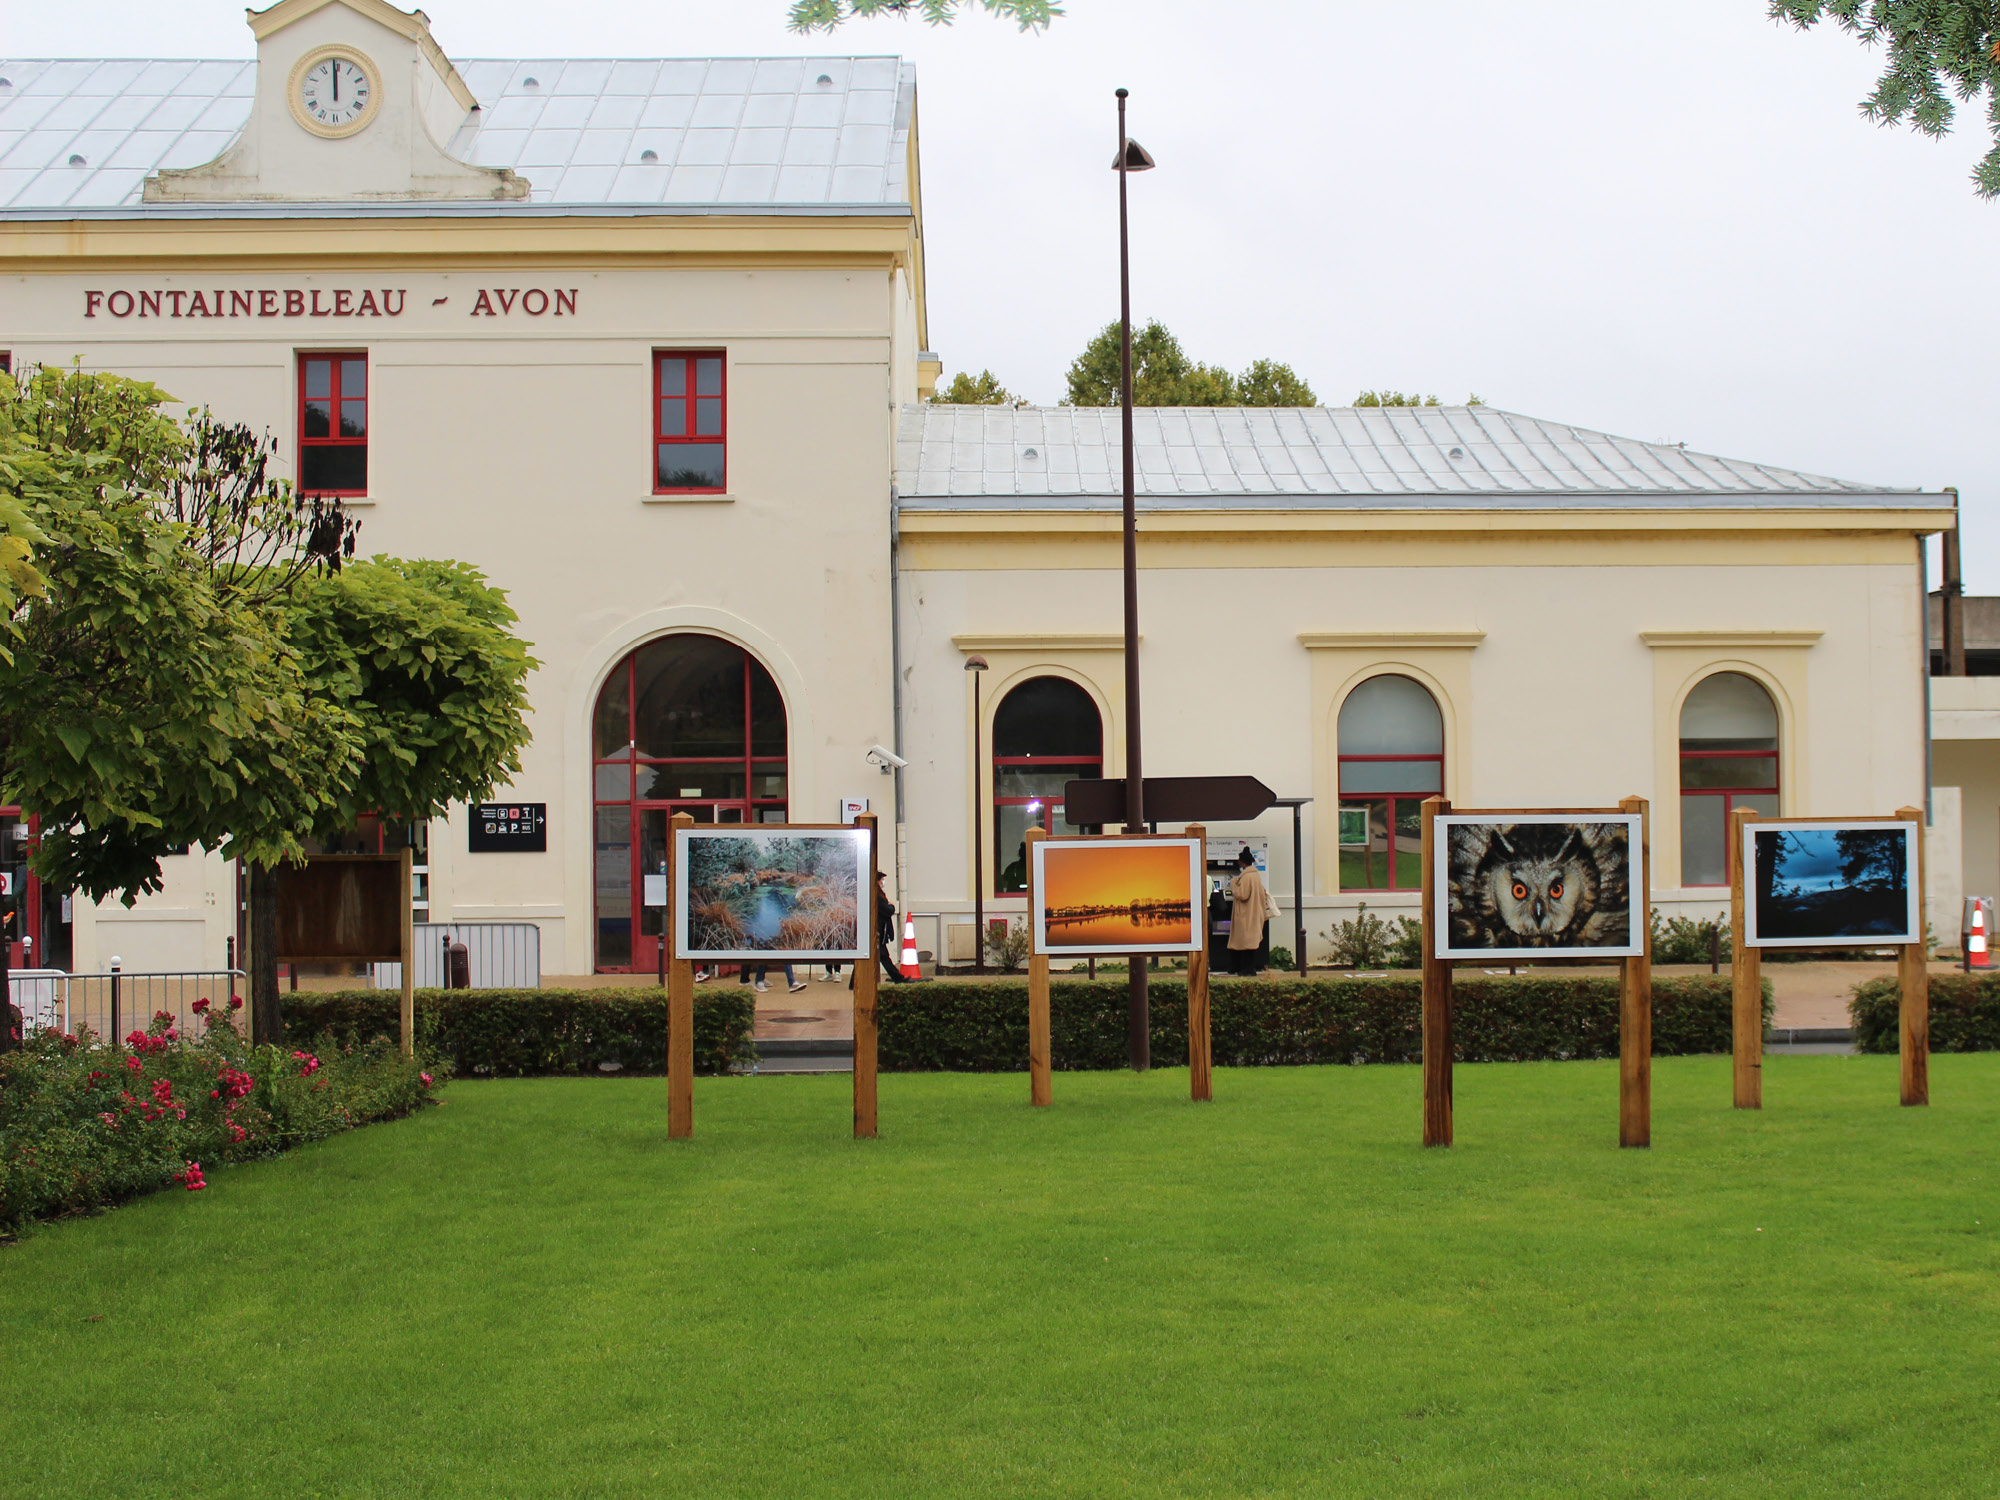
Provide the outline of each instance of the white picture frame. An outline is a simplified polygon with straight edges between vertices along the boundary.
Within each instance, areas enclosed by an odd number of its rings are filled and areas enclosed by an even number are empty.
[[[700,962],[805,963],[873,960],[873,852],[868,828],[744,823],[674,829],[672,928],[674,958]],[[761,935],[777,923],[799,914],[795,903],[788,914],[774,909],[813,886],[827,886],[833,899],[812,905],[821,929],[839,926],[838,899],[852,890],[853,920],[842,941],[776,947]],[[723,890],[703,867],[713,846],[724,841],[746,843],[775,861],[730,872],[740,878]],[[756,941],[731,943],[716,940],[718,923],[702,911],[719,900],[729,905],[736,932]],[[799,867],[797,852],[779,847],[800,844],[819,845],[821,853],[808,874]]]
[[[1206,894],[1207,886],[1201,838],[1112,835],[1108,836],[1042,839],[1032,846],[1029,916],[1033,951],[1037,956],[1076,958],[1185,954],[1202,950],[1207,944]],[[1121,935],[1100,941],[1072,941],[1063,930],[1078,936],[1088,927],[1100,927],[1116,922],[1117,903],[1107,904],[1101,917],[1051,909],[1044,893],[1050,890],[1052,872],[1059,887],[1072,877],[1063,864],[1074,861],[1118,862],[1116,851],[1172,851],[1180,857],[1159,859],[1152,873],[1172,881],[1172,889],[1131,891],[1135,899],[1148,901],[1164,896],[1170,908],[1184,888],[1188,899],[1186,935],[1151,941]],[[1178,929],[1179,923],[1164,916],[1159,925]],[[1133,920],[1129,925],[1142,933],[1145,928]]]
[[[1924,941],[1920,865],[1921,827],[1913,820],[1885,819],[1753,820],[1744,824],[1746,842],[1742,851],[1746,948],[1902,947]],[[1796,907],[1815,898],[1803,892],[1781,914],[1768,885],[1784,878],[1780,869],[1766,869],[1773,845],[1781,841],[1831,843],[1840,834],[1881,834],[1885,844],[1901,851],[1901,894],[1886,890],[1871,902],[1865,893],[1860,904],[1882,908],[1880,916],[1900,918],[1900,926],[1888,932],[1839,931],[1797,935],[1800,925],[1813,921],[1813,915]],[[1831,848],[1815,859],[1815,851],[1800,851],[1799,858],[1817,874],[1828,858],[1838,857]],[[1861,888],[1828,883],[1823,893]],[[1852,922],[1821,921],[1818,926],[1852,927]],[[1813,878],[1803,873],[1792,882],[1796,890],[1800,879]],[[1789,929],[1792,935],[1772,935],[1773,927],[1782,933]]]
[[[1435,956],[1441,960],[1528,961],[1583,958],[1608,960],[1636,956],[1646,952],[1645,897],[1635,867],[1644,836],[1642,816],[1617,810],[1578,809],[1555,812],[1486,811],[1439,814],[1435,820],[1431,869],[1427,870]],[[1584,933],[1592,923],[1616,931],[1615,913],[1623,913],[1623,941],[1531,942],[1508,944],[1498,940],[1467,944],[1461,935],[1467,925],[1476,923],[1482,932],[1507,931],[1479,918],[1479,904],[1468,886],[1454,886],[1453,857],[1474,830],[1559,828],[1622,830],[1622,893],[1614,907],[1597,907],[1603,919],[1585,919]],[[1573,849],[1570,838],[1536,834],[1517,842],[1543,866],[1557,859],[1567,863],[1589,853],[1593,867],[1607,857],[1596,834],[1579,834],[1580,849]],[[1549,893],[1530,880],[1522,900],[1547,902]],[[1493,866],[1481,861],[1490,878]],[[1465,915],[1455,931],[1454,918]]]

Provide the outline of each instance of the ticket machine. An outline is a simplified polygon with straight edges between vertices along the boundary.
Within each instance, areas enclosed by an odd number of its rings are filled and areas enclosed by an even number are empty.
[[[1228,944],[1231,928],[1232,899],[1229,892],[1230,883],[1239,871],[1239,855],[1246,847],[1251,851],[1258,873],[1268,881],[1268,838],[1260,836],[1242,837],[1211,837],[1206,842],[1207,904],[1210,960],[1212,969],[1225,968],[1228,962]],[[1260,944],[1260,967],[1268,960],[1268,950]]]

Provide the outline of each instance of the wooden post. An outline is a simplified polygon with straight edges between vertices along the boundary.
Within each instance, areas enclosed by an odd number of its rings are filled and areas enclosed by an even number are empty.
[[[1731,893],[1732,950],[1732,980],[1733,1102],[1738,1109],[1761,1109],[1761,1065],[1763,1042],[1763,1018],[1760,951],[1745,944],[1746,914],[1747,825],[1759,817],[1754,809],[1735,809],[1727,829],[1727,856]]]
[[[1900,1002],[1901,1103],[1905,1106],[1928,1105],[1928,1036],[1929,1016],[1927,947],[1926,943],[1924,818],[1921,809],[1904,806],[1894,816],[1917,824],[1916,872],[1917,942],[1900,947],[1898,959],[1898,979]]]
[[[1449,1146],[1453,1143],[1452,1076],[1452,967],[1435,955],[1444,935],[1436,929],[1434,875],[1437,815],[1450,811],[1450,803],[1442,797],[1431,797],[1422,802],[1421,874],[1423,943],[1422,996],[1423,1142],[1424,1146]]]
[[[853,1061],[853,1133],[856,1140],[877,1138],[877,1021],[876,1008],[881,960],[881,897],[876,876],[878,867],[878,819],[872,812],[859,815],[855,823],[867,832],[868,848],[866,864],[867,896],[859,905],[869,928],[864,946],[869,956],[856,965],[853,999],[854,1056]]]
[[[1212,1039],[1210,1005],[1206,891],[1198,889],[1193,892],[1191,912],[1191,932],[1198,945],[1188,955],[1188,1039],[1191,1099],[1196,1102],[1212,1102]],[[1197,869],[1205,871],[1205,826],[1188,825],[1185,831],[1187,837],[1201,841],[1202,850]]]
[[[407,845],[401,850],[400,869],[401,917],[400,923],[401,947],[400,1041],[402,1054],[406,1057],[414,1057],[414,1014],[413,849]]]
[[[692,1134],[693,1050],[692,1027],[693,993],[693,961],[675,952],[668,964],[668,1062],[670,1139],[689,1139]],[[675,943],[680,888],[687,877],[679,845],[678,830],[694,826],[692,815],[677,812],[669,821],[668,900],[663,919],[662,942]]]
[[[1052,1103],[1050,1020],[1050,961],[1047,955],[1030,952],[1028,973],[1028,1039],[1031,1107],[1046,1107]],[[1042,893],[1036,872],[1035,847],[1046,837],[1043,830],[1037,828],[1027,831],[1028,911],[1031,940]]]
[[[1620,810],[1640,817],[1639,846],[1631,852],[1629,867],[1639,895],[1634,907],[1642,948],[1641,954],[1624,958],[1621,963],[1620,1009],[1620,1146],[1626,1148],[1649,1147],[1652,1022],[1650,931],[1650,834],[1649,805],[1645,798],[1634,796],[1621,799]]]

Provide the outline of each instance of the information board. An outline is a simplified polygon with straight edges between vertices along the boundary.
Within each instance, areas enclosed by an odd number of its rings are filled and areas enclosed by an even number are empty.
[[[481,804],[473,806],[468,833],[468,852],[547,852],[547,805],[538,803],[508,803],[504,804]]]

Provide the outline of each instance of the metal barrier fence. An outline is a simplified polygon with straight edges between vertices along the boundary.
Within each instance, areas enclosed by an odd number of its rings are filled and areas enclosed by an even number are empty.
[[[415,924],[413,931],[413,982],[415,988],[443,988],[448,974],[447,951],[450,944],[460,941],[467,946],[471,989],[531,989],[540,987],[540,927],[533,922],[468,922]],[[401,964],[387,963],[372,966],[373,982],[377,989],[400,989]]]
[[[85,1025],[105,1039],[121,1039],[135,1029],[145,1029],[157,1013],[167,1012],[184,1035],[199,1035],[193,1003],[204,998],[225,1011],[230,997],[244,995],[243,971],[125,971],[116,966],[106,973],[68,973],[52,970],[14,970],[10,976],[11,1002],[22,1010],[27,1029],[55,1029],[74,1033]],[[247,1023],[238,1016],[239,1029],[247,1029]]]

